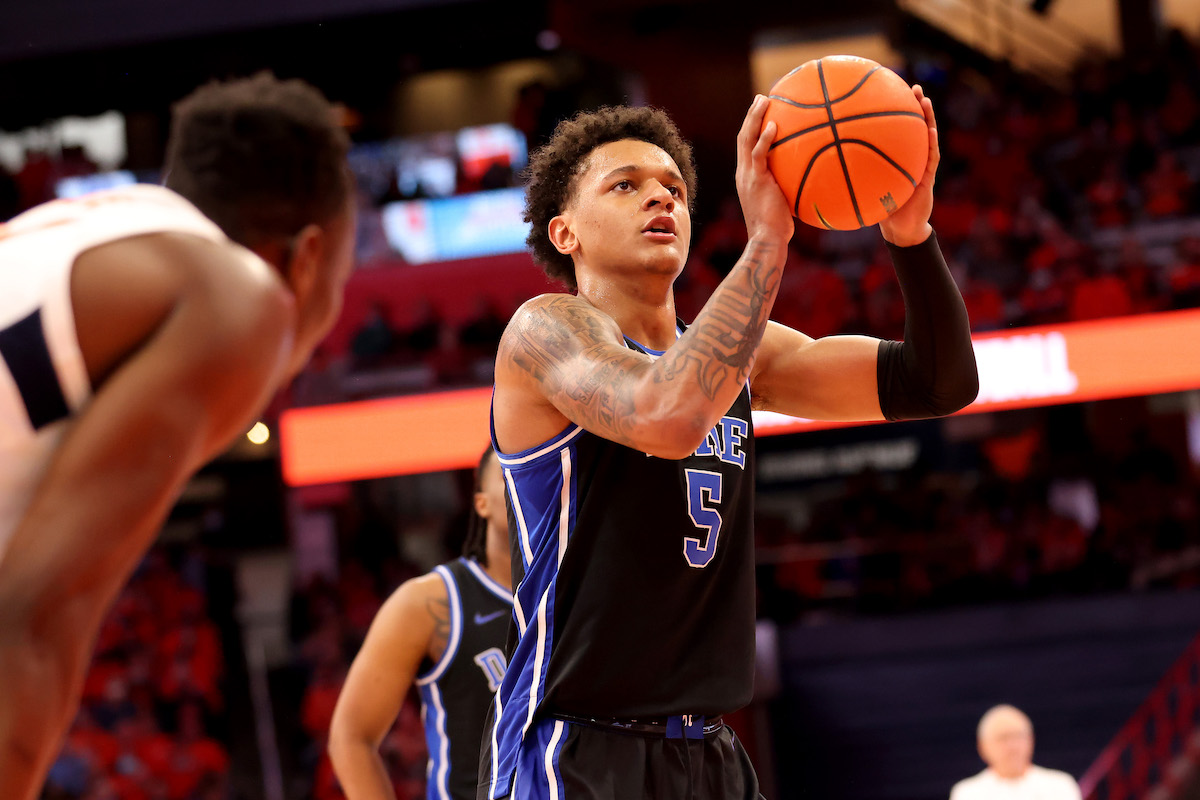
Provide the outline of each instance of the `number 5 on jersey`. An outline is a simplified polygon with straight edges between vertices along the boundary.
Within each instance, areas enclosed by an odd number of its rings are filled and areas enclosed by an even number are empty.
[[[722,474],[701,470],[685,469],[688,500],[688,513],[694,525],[705,533],[700,537],[684,537],[684,557],[692,568],[704,568],[714,557],[718,542],[722,519],[717,507],[721,501]]]

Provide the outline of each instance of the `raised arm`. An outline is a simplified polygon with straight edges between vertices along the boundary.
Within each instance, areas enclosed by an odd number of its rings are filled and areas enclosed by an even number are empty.
[[[879,225],[891,255],[906,307],[904,341],[883,341],[865,336],[833,336],[815,339],[773,322],[766,332],[752,385],[755,407],[806,418],[838,420],[916,419],[950,414],[973,401],[978,391],[978,375],[965,305],[947,266],[929,222],[933,201],[933,186],[940,155],[936,123],[931,103],[917,85],[913,90],[924,111],[929,127],[930,154],[925,175],[907,204]]]
[[[351,667],[338,699],[331,725],[328,747],[335,771],[348,800],[394,800],[395,793],[379,750],[380,745],[398,715],[423,659],[432,647],[436,655],[444,650],[450,631],[450,613],[445,585],[438,575],[431,574],[405,582],[381,607]]]
[[[793,224],[786,202],[766,164],[766,155],[775,132],[774,123],[761,126],[766,104],[762,96],[755,100],[738,135],[737,186],[751,237],[744,253],[684,335],[657,360],[628,349],[614,320],[579,297],[549,294],[530,301],[517,313],[501,341],[497,362],[496,418],[538,404],[601,436],[657,456],[679,459],[693,452],[743,388],[753,366],[779,283]]]

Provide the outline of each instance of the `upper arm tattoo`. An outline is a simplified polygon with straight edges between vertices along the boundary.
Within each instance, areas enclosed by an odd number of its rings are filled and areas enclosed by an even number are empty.
[[[612,319],[580,298],[569,295],[554,296],[532,304],[523,311],[502,339],[498,355],[537,383],[547,399],[577,424],[622,444],[634,445],[637,379],[648,374],[657,383],[672,383],[683,393],[696,393],[710,402],[737,386],[729,401],[745,385],[766,326],[782,269],[774,247],[752,242],[727,279],[723,281],[688,331],[657,361],[626,347]]]
[[[452,628],[451,621],[451,614],[448,598],[431,598],[426,601],[426,611],[434,622],[434,629],[430,641],[428,652],[430,659],[436,664],[445,653],[448,646]]]
[[[633,383],[627,379],[632,373],[650,368],[650,361],[643,355],[625,348],[611,319],[579,298],[562,294],[527,309],[521,320],[506,334],[500,348],[500,358],[506,358],[540,385],[549,400],[557,406],[569,405],[572,411],[568,416],[586,428],[597,431],[621,443],[630,444],[634,409]]]

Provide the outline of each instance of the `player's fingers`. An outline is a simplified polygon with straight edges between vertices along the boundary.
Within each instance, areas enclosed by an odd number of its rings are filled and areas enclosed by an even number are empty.
[[[926,97],[922,97],[921,102],[921,106],[927,123],[929,127],[936,130],[937,126],[936,117],[933,108],[932,101]]]
[[[925,179],[932,188],[937,169],[940,163],[940,148],[938,132],[936,127],[931,127],[929,131],[929,139],[930,145],[929,154],[925,176]]]
[[[760,129],[763,112],[761,106],[765,105],[765,98],[761,95],[756,95],[748,111],[738,135],[738,141],[739,147],[749,149],[752,145]]]
[[[753,159],[756,165],[765,167],[765,161],[770,149],[771,145],[774,141],[777,129],[776,123],[772,121],[767,123],[763,126],[752,152]]]

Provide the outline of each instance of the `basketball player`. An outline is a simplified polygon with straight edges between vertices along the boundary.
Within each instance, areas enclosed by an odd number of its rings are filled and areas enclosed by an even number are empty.
[[[202,88],[176,106],[163,187],[141,186],[49,203],[0,226],[0,798],[33,799],[74,712],[98,625],[129,573],[141,558],[189,476],[246,429],[280,384],[298,371],[336,317],[352,262],[354,221],[346,158],[348,142],[324,97],[307,85],[264,76]]]
[[[378,750],[414,682],[419,687],[428,753],[426,794],[429,800],[469,800],[475,797],[478,780],[479,749],[487,710],[505,672],[504,646],[512,615],[508,526],[503,478],[494,453],[489,447],[478,465],[471,526],[462,557],[401,585],[381,608],[353,664],[338,700],[330,730],[329,749],[335,770],[348,800],[395,800],[394,792]]]
[[[816,340],[768,320],[794,228],[790,209],[765,162],[776,126],[763,124],[766,98],[755,98],[738,136],[736,181],[749,239],[743,255],[689,327],[676,319],[671,286],[687,260],[696,180],[690,150],[664,113],[646,108],[609,108],[564,122],[533,160],[525,214],[532,225],[529,243],[551,276],[567,281],[578,293],[542,295],[520,307],[499,344],[492,415],[494,441],[508,486],[513,540],[514,616],[508,671],[494,702],[481,765],[480,798],[621,798],[757,798],[758,781],[745,752],[720,717],[750,702],[755,651],[752,408],[831,420],[907,419],[951,413],[974,399],[978,381],[965,309],[928,222],[939,155],[932,105],[915,86],[929,126],[930,164],[911,200],[881,225],[908,308],[904,343],[840,335]]]

